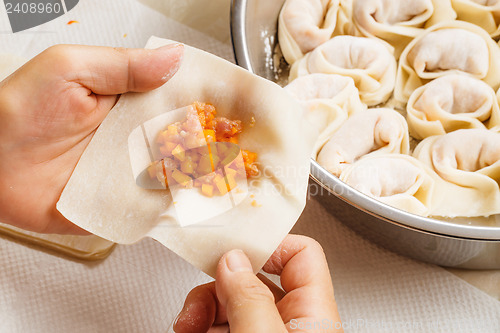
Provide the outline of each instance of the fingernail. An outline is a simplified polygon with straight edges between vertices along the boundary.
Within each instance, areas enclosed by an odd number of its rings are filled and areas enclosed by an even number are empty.
[[[248,258],[244,253],[243,251],[239,250],[231,250],[226,256],[226,264],[228,268],[231,272],[253,272],[253,270],[250,262]]]
[[[181,43],[174,43],[166,45],[165,45],[158,48],[155,50],[162,51],[169,50],[179,48],[183,48],[184,45]]]
[[[179,69],[182,63],[184,55],[184,45],[179,43],[174,43],[176,44],[171,44],[158,48],[157,51],[164,52],[168,57],[170,61],[170,66],[168,71],[162,76],[162,80],[166,82],[167,81],[172,78]]]

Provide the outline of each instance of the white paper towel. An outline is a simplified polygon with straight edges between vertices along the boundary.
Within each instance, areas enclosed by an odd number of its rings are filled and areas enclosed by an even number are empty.
[[[225,43],[230,43],[230,32],[228,28],[230,23],[229,17],[231,0],[212,0],[208,1],[192,0],[137,0],[147,5],[165,15],[192,28],[210,35]]]
[[[0,0],[0,53],[14,53],[24,57],[31,58],[51,45],[63,43],[72,44],[82,44],[106,46],[143,48],[150,36],[154,35],[158,37],[182,41],[187,44],[210,52],[231,61],[234,61],[233,51],[229,45],[169,18],[135,0],[83,0],[72,10],[66,14],[50,22],[23,32],[12,34],[7,15],[2,4],[3,0]],[[66,24],[71,20],[79,22],[70,25]]]
[[[51,332],[55,333],[72,332],[165,332],[177,313],[187,292],[197,284],[207,282],[209,277],[199,272],[159,244],[149,240],[130,246],[119,246],[109,258],[99,264],[68,261],[0,238],[0,332]],[[311,199],[294,232],[313,236],[324,246],[330,265],[341,316],[347,332],[498,332],[500,328],[500,302],[438,267],[417,262],[383,250],[359,237],[328,214],[319,203]]]
[[[149,239],[132,246],[119,246],[109,258],[99,263],[74,262],[0,238],[0,333],[71,332],[165,332],[175,317],[188,291],[196,285],[208,281],[208,277],[196,270],[165,248]],[[393,254],[362,239],[332,217],[315,201],[311,199],[294,232],[312,236],[322,243],[331,267],[340,311],[347,332],[500,332],[500,302],[439,267],[421,263]],[[76,43],[128,47],[143,47],[150,35],[179,40],[229,59],[233,59],[231,46],[183,25],[133,0],[82,0],[76,8],[64,16],[34,29],[13,35],[10,31],[6,14],[0,9],[0,52],[14,53],[26,57],[32,57],[50,45],[58,43]],[[77,20],[81,23],[67,25],[68,20]]]

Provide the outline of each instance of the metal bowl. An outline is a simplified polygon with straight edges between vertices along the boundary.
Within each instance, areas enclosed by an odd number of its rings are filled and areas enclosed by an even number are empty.
[[[500,216],[485,218],[453,219],[448,221],[422,217],[388,206],[357,191],[339,180],[316,162],[311,160],[311,178],[326,191],[317,198],[332,214],[349,227],[376,243],[396,252],[413,258],[443,266],[476,269],[500,269]],[[285,0],[233,0],[231,11],[231,26],[234,49],[237,63],[251,72],[278,83],[286,81],[287,70],[283,66],[283,60],[274,53],[277,42],[277,25],[279,13]]]

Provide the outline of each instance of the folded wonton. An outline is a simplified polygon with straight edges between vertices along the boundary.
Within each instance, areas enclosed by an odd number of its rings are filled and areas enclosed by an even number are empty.
[[[407,107],[407,117],[410,133],[415,139],[423,139],[430,136],[441,135],[460,129],[485,128],[490,128],[500,125],[500,109],[494,90],[484,82],[469,76],[458,74],[451,74],[436,79],[414,91],[409,100]]]
[[[481,129],[469,129],[467,130],[458,130],[442,136],[429,137],[421,142],[414,151],[414,156],[432,169],[443,179],[443,183],[436,186],[434,198],[430,214],[436,216],[451,217],[462,216],[466,217],[479,216],[488,216],[500,213],[500,133],[491,130]]]
[[[409,154],[409,140],[408,127],[406,121],[402,115],[392,109],[382,108],[376,108],[363,112],[357,113],[348,119],[323,147],[319,153],[317,159],[319,164],[338,177],[348,165],[353,163],[360,158],[366,155],[396,153]]]
[[[354,81],[349,77],[333,74],[317,74],[305,75],[295,80],[285,88],[294,97],[303,105],[305,113],[305,117],[313,126],[320,133],[313,152],[315,158],[319,150],[337,129],[346,121],[348,117],[360,111],[364,111],[368,108],[360,101],[358,89],[354,86]]]
[[[304,208],[309,174],[309,159],[316,136],[302,120],[300,106],[280,87],[219,58],[199,50],[186,46],[182,66],[175,76],[162,87],[147,93],[130,93],[123,96],[99,128],[80,160],[57,205],[58,210],[73,223],[104,238],[128,245],[148,236],[157,240],[203,271],[213,276],[219,259],[228,250],[236,248],[243,249],[250,258],[255,269],[259,270],[292,227]],[[199,218],[204,210],[199,189],[186,187],[177,191],[175,200],[166,189],[149,189],[136,183],[131,162],[137,167],[135,162],[148,157],[148,152],[137,149],[138,137],[128,138],[134,130],[142,128],[146,140],[146,130],[157,125],[155,121],[147,122],[164,114],[160,121],[179,122],[182,108],[197,101],[210,103],[216,107],[218,116],[241,120],[244,129],[239,139],[242,147],[258,154],[259,175],[248,183],[248,194],[241,203],[233,202],[233,209],[222,210],[220,214],[199,223],[182,228],[175,218],[176,205],[190,206]],[[155,48],[172,42],[153,38],[148,43],[148,48]],[[173,158],[185,158],[181,149]],[[221,198],[214,198],[213,205],[217,205]]]
[[[377,105],[386,101],[392,93],[394,87],[396,71],[396,61],[388,47],[385,43],[377,39],[360,37],[346,36],[337,36],[318,47],[292,66],[289,79],[291,81],[298,77],[313,73],[339,74],[353,78],[354,82],[360,93],[361,100],[369,106]]]
[[[347,167],[340,176],[340,179],[355,189],[384,203],[408,212],[424,216],[428,215],[432,200],[436,176],[431,172],[420,162],[411,156],[398,154],[367,156]]]
[[[397,100],[406,103],[414,90],[432,80],[447,74],[460,73],[468,75],[484,81],[496,90],[500,85],[500,48],[490,37],[487,32],[475,25],[466,22],[455,21],[451,22],[444,22],[433,26],[413,40],[405,49],[401,56],[399,64],[396,84],[394,93]]]
[[[395,55],[398,59],[403,50],[423,29],[431,26],[439,22],[455,19],[456,15],[451,6],[450,0],[401,0],[397,1],[377,0],[351,0],[352,6],[352,18],[354,34],[359,36],[376,37],[386,41],[394,47],[395,51]]]
[[[500,36],[500,0],[451,0],[453,8],[456,11],[458,20],[470,22],[481,27],[489,33],[491,37],[495,38]]]
[[[339,6],[339,0],[287,0],[283,6],[279,18],[279,25],[278,34],[281,50],[285,59],[290,65],[304,56],[307,52],[311,51],[321,44],[327,41],[331,38],[336,25],[337,13]]]
[[[353,12],[353,0],[339,0],[339,8],[337,16],[337,22],[334,33],[334,36],[343,35],[356,35],[356,31],[352,22]]]

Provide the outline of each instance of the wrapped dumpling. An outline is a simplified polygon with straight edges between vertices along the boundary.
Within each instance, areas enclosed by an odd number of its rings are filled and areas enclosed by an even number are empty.
[[[414,151],[414,156],[437,173],[444,181],[436,187],[432,208],[430,214],[435,216],[452,217],[462,216],[466,217],[479,216],[488,216],[500,213],[500,133],[485,129],[470,129],[455,131],[446,135],[430,137],[422,141]]]
[[[500,110],[494,90],[484,82],[469,76],[457,74],[451,74],[436,79],[414,91],[409,100],[407,107],[407,117],[410,133],[415,139],[422,139],[436,135],[442,135],[459,129],[490,128],[500,125]]]
[[[377,0],[352,0],[353,12],[353,24],[356,35],[361,35],[369,37],[377,37],[386,41],[395,48],[395,54],[398,59],[403,50],[423,29],[441,21],[454,20],[456,15],[451,6],[450,0],[401,0],[397,1]]]
[[[397,153],[409,154],[409,140],[408,127],[405,118],[400,114],[392,109],[382,108],[370,109],[366,112],[357,113],[348,119],[323,147],[317,157],[317,162],[334,175],[339,176],[346,167],[366,155]]]
[[[339,0],[339,8],[337,17],[337,21],[334,33],[335,36],[340,35],[355,35],[355,31],[354,26],[352,23],[353,9],[353,0]]]
[[[405,49],[401,56],[398,70],[396,86],[394,92],[396,99],[402,102],[407,102],[414,90],[434,79],[452,73],[462,73],[484,81],[496,90],[500,85],[500,48],[490,37],[486,31],[472,24],[465,22],[456,21],[440,23],[428,29],[411,42]]]
[[[346,36],[336,36],[329,41],[321,45],[292,66],[289,79],[292,81],[298,77],[314,73],[338,74],[351,77],[354,81],[359,91],[361,99],[364,103],[370,106],[381,104],[389,98],[394,88],[397,64],[395,59],[388,47],[385,43],[377,39],[360,37]]]
[[[356,162],[345,169],[340,176],[340,179],[353,188],[384,203],[408,212],[424,216],[428,215],[435,183],[435,179],[425,166],[420,162],[411,156],[399,154],[390,154],[386,155],[378,155],[365,157]]]
[[[353,80],[349,77],[333,74],[323,74],[317,73],[304,76],[297,79],[288,85],[285,89],[303,105],[306,119],[312,124],[319,134],[313,154],[316,155],[320,147],[324,145],[327,140],[347,119],[350,116],[357,112],[366,110],[368,108],[360,101],[358,89],[355,86]]]
[[[500,36],[500,0],[452,0],[452,5],[457,14],[457,20],[466,21],[472,23],[481,27],[489,33],[491,37],[495,38]]]
[[[339,0],[287,0],[283,6],[279,18],[279,25],[278,34],[280,47],[284,57],[290,65],[304,56],[308,52],[330,39],[335,28],[337,17],[337,13],[339,6]]]

